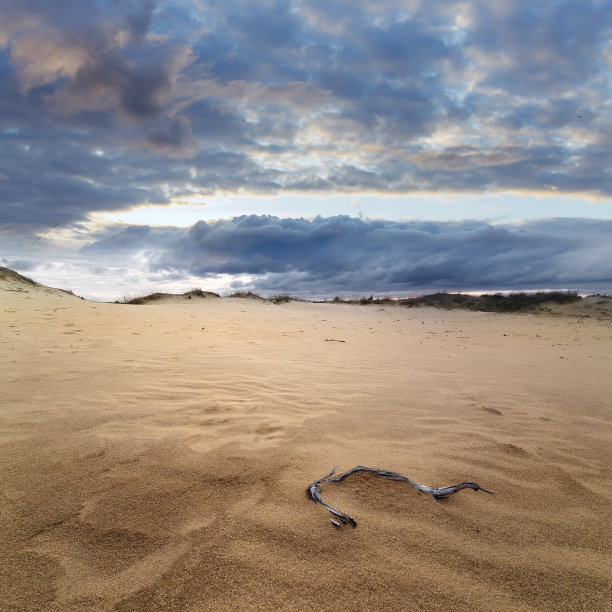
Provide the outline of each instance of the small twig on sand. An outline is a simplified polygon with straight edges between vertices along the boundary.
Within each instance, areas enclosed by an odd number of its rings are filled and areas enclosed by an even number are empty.
[[[336,509],[324,502],[321,496],[322,489],[320,485],[332,482],[338,484],[349,476],[354,474],[367,473],[390,480],[408,483],[419,492],[431,494],[436,500],[445,499],[450,495],[467,488],[491,494],[493,493],[481,487],[473,481],[467,481],[456,485],[434,488],[417,483],[408,477],[395,472],[362,466],[357,466],[346,472],[332,478],[338,467],[337,465],[330,473],[309,485],[307,489],[307,496],[314,502],[322,505],[336,518],[329,521],[338,528],[343,524],[349,524],[356,528],[357,524],[352,517]]]
[[[345,341],[346,340],[335,339],[331,338],[329,339],[325,339],[326,342],[340,342],[344,343]]]

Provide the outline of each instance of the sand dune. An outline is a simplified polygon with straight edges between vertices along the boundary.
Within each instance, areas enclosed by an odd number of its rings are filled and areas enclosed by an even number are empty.
[[[0,480],[1,484],[0,609],[21,611],[266,610],[607,610],[612,606],[610,402],[612,395],[612,330],[609,320],[547,315],[508,315],[413,308],[270,302],[224,298],[162,299],[144,306],[92,303],[55,290],[4,277],[0,282]],[[332,527],[327,511],[306,499],[305,487],[338,464],[343,471],[360,464],[398,471],[432,487],[473,479],[495,495],[465,490],[440,503],[401,484],[363,476],[325,489],[326,500],[358,519],[357,529]]]

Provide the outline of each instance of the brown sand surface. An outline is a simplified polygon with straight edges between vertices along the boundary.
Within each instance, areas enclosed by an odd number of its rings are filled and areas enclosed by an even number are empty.
[[[300,303],[275,304],[250,299],[172,298],[141,306],[87,302],[61,292],[4,278],[0,283],[0,605],[2,611],[301,610],[608,610],[611,605],[611,468],[612,328],[609,320],[547,315],[508,315],[413,308]],[[306,486],[338,465],[343,472],[359,464],[401,472],[424,484],[437,487],[473,479],[495,495],[465,490],[440,503],[400,483],[363,476],[323,488],[324,499],[357,519],[358,528],[333,528],[325,508],[306,499]]]

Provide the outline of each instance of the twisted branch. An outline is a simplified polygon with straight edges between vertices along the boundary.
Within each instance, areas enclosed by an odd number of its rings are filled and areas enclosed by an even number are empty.
[[[324,502],[321,495],[322,491],[321,485],[332,482],[339,484],[348,477],[354,474],[367,473],[390,480],[409,483],[416,491],[431,494],[435,500],[443,499],[463,489],[468,488],[478,491],[482,491],[489,494],[494,494],[472,481],[467,481],[456,485],[434,488],[420,484],[406,476],[395,472],[362,466],[357,466],[348,471],[333,477],[338,467],[337,465],[330,473],[309,485],[307,489],[307,496],[314,502],[322,505],[335,517],[329,520],[334,526],[339,527],[343,524],[350,524],[353,528],[357,526],[356,521],[349,515],[336,509]]]

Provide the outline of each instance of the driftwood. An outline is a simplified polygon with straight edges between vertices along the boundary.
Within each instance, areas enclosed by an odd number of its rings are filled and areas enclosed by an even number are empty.
[[[332,482],[338,484],[353,474],[367,473],[390,480],[409,483],[416,491],[431,494],[435,500],[445,499],[450,495],[467,488],[491,494],[493,493],[481,487],[473,481],[467,481],[456,485],[434,488],[420,484],[406,476],[395,472],[361,466],[357,466],[348,471],[333,477],[338,467],[337,465],[330,473],[309,485],[307,489],[307,496],[314,502],[322,505],[335,517],[329,520],[334,526],[339,527],[343,524],[350,525],[354,528],[358,525],[355,520],[347,514],[336,509],[324,502],[321,496],[322,490],[321,485]]]

